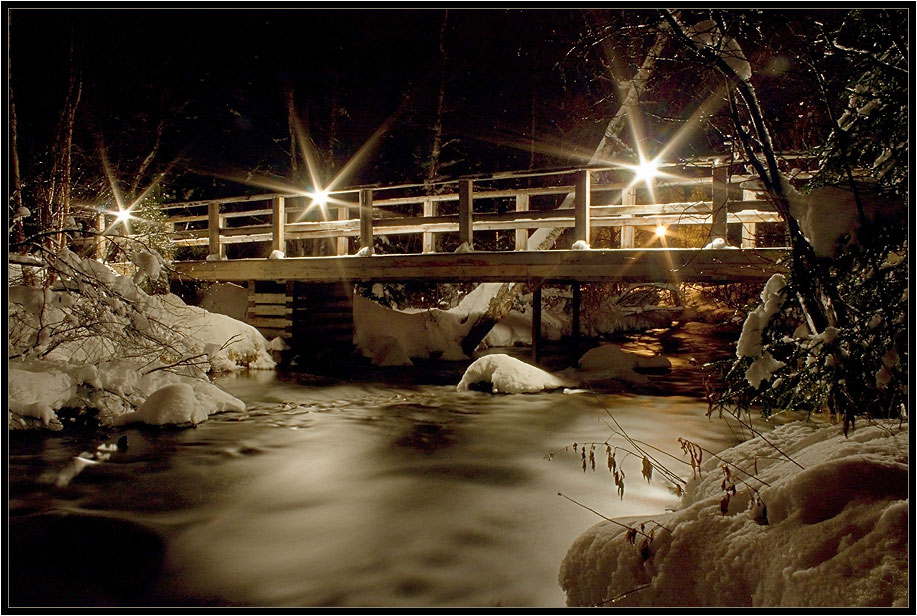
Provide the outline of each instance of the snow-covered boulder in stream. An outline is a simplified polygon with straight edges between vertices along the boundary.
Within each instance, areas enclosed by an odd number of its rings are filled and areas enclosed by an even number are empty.
[[[493,393],[515,394],[520,393],[534,393],[542,391],[562,388],[572,386],[573,382],[563,377],[555,375],[517,359],[504,354],[490,354],[475,360],[466,370],[457,388],[458,392],[479,388],[481,384],[486,384]]]

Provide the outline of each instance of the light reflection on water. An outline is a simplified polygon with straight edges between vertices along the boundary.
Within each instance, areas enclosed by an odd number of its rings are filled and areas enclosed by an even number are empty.
[[[453,386],[398,386],[293,380],[266,372],[223,379],[218,384],[248,403],[245,412],[218,415],[193,430],[126,430],[130,446],[107,462],[85,470],[64,490],[43,487],[36,461],[46,475],[62,466],[85,442],[52,438],[26,445],[12,443],[11,476],[20,483],[12,489],[11,508],[15,514],[68,511],[130,521],[152,530],[164,540],[163,569],[139,595],[118,600],[143,604],[298,606],[562,606],[565,599],[556,579],[560,561],[575,538],[600,518],[557,495],[558,491],[609,516],[652,515],[676,505],[676,498],[658,477],[650,484],[640,478],[640,461],[632,455],[624,461],[627,493],[619,500],[605,463],[604,450],[597,452],[597,471],[583,473],[579,456],[569,445],[609,439],[607,408],[631,437],[677,455],[677,437],[688,438],[716,451],[735,442],[728,425],[704,418],[706,405],[691,398],[557,393],[507,396],[455,391]],[[671,469],[687,476],[691,468],[672,462]],[[557,451],[551,462],[544,455]]]

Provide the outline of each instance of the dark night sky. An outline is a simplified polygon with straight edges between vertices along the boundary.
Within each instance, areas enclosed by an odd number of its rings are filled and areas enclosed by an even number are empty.
[[[160,160],[173,160],[180,155],[203,176],[245,169],[285,176],[289,168],[286,91],[294,91],[297,111],[319,148],[341,165],[391,115],[394,121],[370,162],[347,183],[414,181],[424,176],[420,164],[429,154],[440,74],[439,35],[444,9],[349,8],[346,4],[324,9],[223,7],[182,9],[180,4],[146,8],[19,8],[13,5],[10,52],[22,158],[28,164],[50,143],[66,89],[69,45],[73,35],[83,78],[83,94],[78,112],[77,140],[88,157],[100,135],[115,164],[127,169],[149,149],[158,119],[166,118]],[[538,91],[534,109],[538,138],[593,149],[613,101],[602,99],[579,73],[584,67],[562,60],[584,23],[584,13],[574,10],[450,9],[446,38],[447,67],[445,140],[455,139],[444,152],[444,161],[458,161],[448,175],[527,167],[530,153],[504,144],[510,140],[527,141],[533,113],[532,90]],[[570,161],[541,158],[536,166],[564,164]]]

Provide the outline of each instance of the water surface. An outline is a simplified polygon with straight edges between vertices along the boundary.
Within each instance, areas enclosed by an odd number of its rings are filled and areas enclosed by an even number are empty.
[[[565,597],[556,580],[560,563],[575,538],[601,518],[563,498],[558,491],[608,517],[657,514],[678,504],[674,494],[657,473],[650,484],[641,478],[639,458],[626,454],[627,442],[613,435],[610,413],[629,437],[678,455],[678,436],[718,451],[736,442],[736,435],[727,423],[705,419],[706,403],[690,396],[559,393],[508,396],[455,391],[454,385],[409,385],[410,379],[387,378],[358,383],[266,372],[220,378],[217,383],[247,403],[246,412],[217,414],[193,430],[128,429],[109,433],[54,436],[14,434],[9,438],[12,605],[467,606],[563,606]],[[126,435],[129,446],[65,481],[75,455]],[[615,454],[625,473],[625,496],[620,499],[607,469],[603,441],[622,448]],[[597,442],[596,471],[582,472],[580,445]],[[663,457],[675,472],[688,476],[691,468]],[[35,579],[64,579],[58,584],[31,585]]]

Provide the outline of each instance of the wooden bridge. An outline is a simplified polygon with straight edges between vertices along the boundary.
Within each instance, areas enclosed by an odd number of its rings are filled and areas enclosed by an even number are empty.
[[[593,177],[628,173],[620,168],[580,168],[529,174],[509,174],[441,183],[434,186],[439,192],[430,195],[430,184],[339,190],[318,197],[307,192],[259,195],[172,204],[164,208],[175,246],[207,246],[208,258],[174,262],[176,272],[201,280],[241,281],[282,279],[317,282],[428,281],[581,281],[728,282],[768,277],[785,250],[757,249],[756,232],[759,224],[781,222],[770,204],[738,186],[749,177],[729,174],[731,165],[700,164],[695,161],[682,173],[654,179],[655,191],[706,193],[702,199],[646,203],[651,192],[642,181],[593,182]],[[530,229],[572,228],[572,240],[592,244],[593,250],[531,250]],[[473,251],[476,233],[514,231],[514,240],[507,250]],[[667,240],[678,228],[691,225],[709,228],[696,246],[678,249],[667,247]],[[419,253],[383,254],[385,237],[420,235]],[[715,237],[726,239],[732,222],[741,225],[741,249],[697,251]],[[227,247],[257,244],[262,256],[227,259]],[[290,257],[289,244],[297,240],[313,240],[312,256]],[[597,245],[597,232],[604,227],[616,228],[617,247]],[[520,188],[520,180],[573,179],[572,183]],[[449,234],[459,251],[437,252],[437,238]],[[649,229],[652,234],[651,243],[636,244],[636,229]],[[274,250],[284,253],[285,259],[266,259]]]
[[[524,282],[536,289],[535,317],[540,316],[540,287],[546,283],[571,284],[577,299],[581,283],[618,281],[669,283],[692,282],[723,283],[764,279],[783,268],[778,262],[788,253],[784,247],[758,247],[759,226],[782,222],[770,203],[740,186],[751,177],[731,172],[745,167],[739,162],[697,161],[660,168],[658,177],[634,179],[634,170],[626,167],[581,167],[545,172],[484,176],[437,183],[347,189],[318,194],[308,191],[264,194],[171,204],[164,207],[173,243],[183,251],[197,250],[196,258],[174,261],[173,269],[181,279],[243,283],[250,293],[249,321],[269,337],[328,336],[358,282]],[[530,232],[553,229],[573,230],[555,248],[539,250]],[[682,229],[694,229],[694,245],[677,248],[667,246]],[[730,232],[741,248],[703,249],[713,238],[730,238]],[[391,236],[399,236],[399,247],[414,243],[415,253],[387,253]],[[319,330],[306,333],[300,325],[310,320]],[[495,250],[495,233],[503,232],[502,250]],[[491,250],[479,250],[485,235]],[[342,324],[339,338],[347,337],[347,324]],[[576,251],[578,241],[591,247]]]

